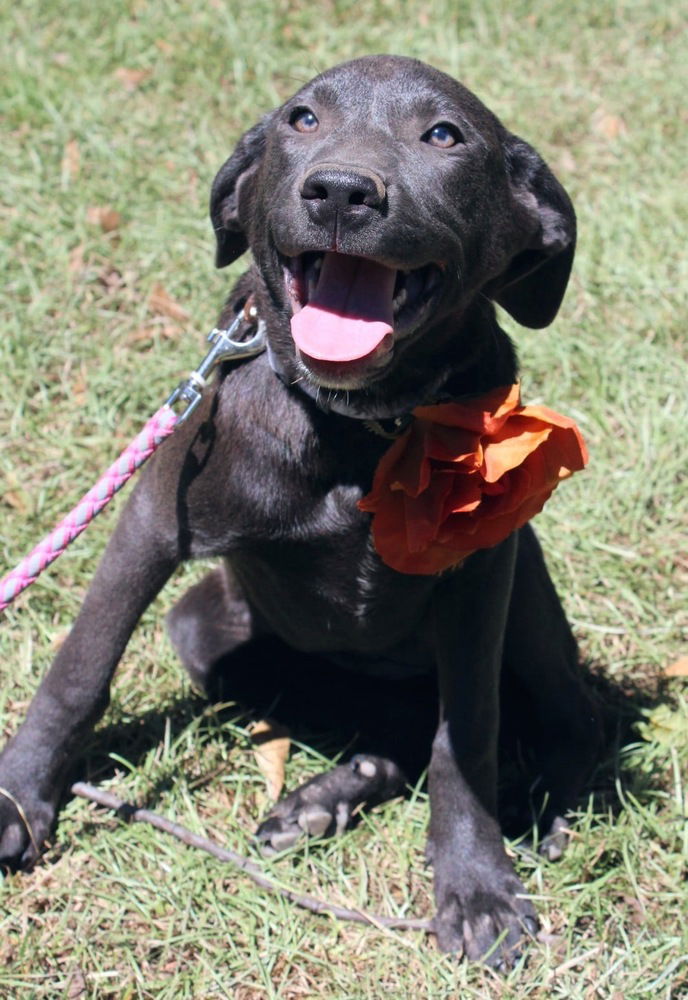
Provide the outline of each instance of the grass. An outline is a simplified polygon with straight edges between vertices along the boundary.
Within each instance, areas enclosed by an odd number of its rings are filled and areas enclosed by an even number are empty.
[[[688,996],[686,788],[688,729],[685,680],[662,681],[663,669],[686,651],[688,366],[685,345],[685,122],[680,9],[643,0],[575,2],[371,0],[365,7],[347,0],[193,4],[179,0],[115,0],[111,5],[22,0],[4,9],[0,48],[2,108],[0,412],[0,564],[10,569],[77,497],[200,356],[201,332],[212,325],[229,279],[214,270],[206,203],[210,180],[243,129],[317,70],[359,53],[389,51],[418,56],[462,78],[516,131],[538,146],[575,198],[582,233],[575,271],[563,311],[549,332],[513,331],[525,368],[524,394],[577,416],[594,455],[589,471],[564,485],[537,524],[584,653],[617,704],[618,740],[579,811],[571,851],[556,865],[522,859],[519,868],[537,901],[546,934],[526,965],[503,979],[438,954],[431,940],[351,926],[301,913],[215,863],[143,826],[129,826],[79,800],[66,804],[51,853],[31,875],[7,877],[0,887],[0,997],[130,998],[376,998],[380,997],[627,998]],[[191,695],[161,630],[162,613],[200,571],[185,567],[146,615],[124,657],[92,757],[91,774],[124,795],[251,854],[249,834],[266,805],[264,785],[249,749],[243,718],[211,709]],[[423,790],[377,810],[344,838],[264,865],[284,884],[373,911],[425,915],[431,911],[431,880],[421,861],[428,806]],[[109,511],[4,618],[0,632],[0,732],[11,734],[76,611],[116,515]],[[322,766],[321,747],[295,744],[286,775],[290,787]],[[644,705],[643,726],[629,731],[625,722]],[[161,304],[158,285],[187,315]]]

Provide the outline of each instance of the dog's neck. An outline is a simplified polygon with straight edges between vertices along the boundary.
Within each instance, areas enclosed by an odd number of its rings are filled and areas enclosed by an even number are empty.
[[[268,341],[267,346],[267,358],[274,373],[291,392],[302,393],[312,400],[321,412],[332,413],[365,423],[375,434],[392,439],[403,433],[411,419],[412,412],[416,407],[460,400],[482,394],[502,385],[512,385],[518,378],[518,366],[513,344],[497,323],[491,304],[489,310],[481,310],[478,328],[470,339],[479,348],[473,356],[456,360],[455,364],[443,367],[424,380],[422,392],[394,392],[389,399],[382,394],[353,392],[324,388],[304,376],[296,382]]]
[[[304,378],[297,382],[293,381],[285,370],[276,354],[268,342],[267,347],[268,361],[274,373],[291,392],[302,393],[310,398],[322,412],[335,414],[363,422],[381,436],[392,438],[403,432],[411,418],[411,410],[422,403],[436,402],[441,394],[441,384],[431,386],[427,399],[419,400],[395,401],[394,405],[382,400],[352,401],[347,391],[324,388]]]

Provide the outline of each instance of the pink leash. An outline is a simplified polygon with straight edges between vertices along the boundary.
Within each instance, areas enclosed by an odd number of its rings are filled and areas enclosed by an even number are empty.
[[[45,568],[63,553],[68,546],[88,525],[93,518],[104,508],[135,472],[153,453],[164,439],[172,433],[179,418],[166,402],[148,422],[142,430],[67,516],[24,558],[14,570],[0,580],[0,611],[4,610],[21,592],[31,585]]]
[[[253,356],[264,349],[264,327],[259,321],[257,331],[249,341],[235,341],[230,338],[246,320],[256,320],[254,312],[248,316],[241,312],[227,330],[213,329],[208,338],[213,346],[197,369],[185,379],[92,488],[50,534],[46,536],[16,568],[0,580],[0,612],[4,610],[18,595],[34,582],[41,572],[64,552],[67,547],[87,526],[167,437],[187,418],[199,403],[208,374],[219,362]],[[179,401],[186,406],[182,413],[176,414],[172,406]]]

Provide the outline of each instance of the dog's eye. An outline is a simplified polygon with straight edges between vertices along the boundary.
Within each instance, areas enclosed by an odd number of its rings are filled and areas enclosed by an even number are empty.
[[[319,125],[318,117],[308,108],[300,107],[293,110],[290,116],[289,121],[290,125],[297,131],[303,133],[308,133],[316,131]]]
[[[422,136],[422,141],[439,148],[447,149],[454,146],[463,141],[462,135],[456,126],[442,122],[435,125]]]

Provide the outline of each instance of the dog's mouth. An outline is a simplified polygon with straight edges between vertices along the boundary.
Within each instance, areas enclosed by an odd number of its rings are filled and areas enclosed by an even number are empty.
[[[321,384],[336,387],[355,387],[381,373],[391,360],[395,343],[418,327],[440,288],[442,272],[438,265],[432,264],[411,270],[395,269],[367,258],[333,252],[307,252],[298,256],[283,259],[285,284],[292,311],[291,332],[302,363]]]

